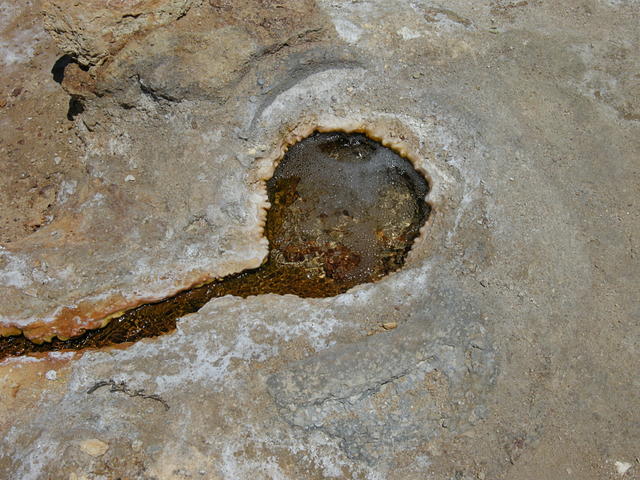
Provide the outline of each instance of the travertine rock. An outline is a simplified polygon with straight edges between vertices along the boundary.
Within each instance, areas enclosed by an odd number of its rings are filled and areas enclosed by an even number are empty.
[[[99,65],[110,55],[116,52],[134,35],[171,22],[184,15],[195,1],[193,0],[88,0],[80,2],[76,0],[46,0],[43,4],[44,22],[45,28],[55,39],[61,50],[77,59],[79,63],[85,66]]]
[[[71,62],[65,69],[62,85],[75,99],[80,113],[77,133],[86,147],[84,178],[67,183],[58,198],[61,210],[52,222],[24,240],[0,250],[0,261],[6,267],[0,276],[0,292],[5,292],[7,300],[0,311],[0,333],[6,335],[21,332],[34,341],[74,337],[140,304],[161,299],[198,284],[259,265],[266,254],[266,241],[261,234],[266,199],[263,186],[250,174],[257,152],[247,155],[243,130],[252,126],[236,114],[232,105],[241,89],[251,95],[274,94],[289,82],[329,65],[339,65],[346,54],[333,45],[317,48],[332,37],[328,21],[309,0],[302,2],[266,2],[261,9],[250,2],[219,6],[206,5],[185,21],[159,26],[187,10],[188,2],[157,2],[117,3],[113,10],[105,3],[69,5],[63,1],[46,3],[48,25],[66,25],[52,32],[60,47],[96,66],[88,72]],[[117,50],[103,43],[105,30],[120,32]],[[258,85],[259,76],[271,81],[268,87]],[[145,35],[130,34],[136,24]],[[108,50],[112,60],[100,65]],[[263,108],[251,101],[254,114]],[[280,139],[271,137],[272,146]]]
[[[80,449],[89,455],[94,457],[101,456],[105,454],[109,448],[108,444],[98,439],[89,439],[80,443]]]
[[[272,295],[218,298],[178,322],[176,332],[121,348],[10,359],[0,363],[0,477],[30,480],[79,477],[272,479],[550,479],[619,477],[617,467],[637,456],[639,355],[637,338],[640,217],[638,213],[640,125],[637,119],[638,2],[630,0],[568,0],[564,2],[456,0],[440,6],[427,1],[318,1],[314,8],[296,13],[307,2],[213,0],[192,8],[182,20],[133,38],[109,60],[92,69],[93,85],[76,72],[77,95],[85,98],[72,124],[63,113],[25,143],[76,131],[79,152],[76,175],[60,174],[50,222],[0,248],[0,302],[3,326],[42,339],[99,325],[107,315],[212,277],[259,264],[267,250],[260,235],[264,198],[259,180],[268,177],[284,144],[317,128],[364,129],[395,144],[429,174],[433,212],[404,269],[383,279],[326,300]],[[6,134],[0,149],[11,168],[33,174],[33,165],[61,156],[61,167],[74,160],[60,150],[30,156]],[[2,132],[33,128],[16,122],[15,75],[2,112]],[[110,380],[158,397],[163,403],[91,387]],[[101,457],[89,457],[77,445],[94,437],[110,446]],[[20,195],[39,195],[28,183]],[[37,120],[37,108],[22,113]]]

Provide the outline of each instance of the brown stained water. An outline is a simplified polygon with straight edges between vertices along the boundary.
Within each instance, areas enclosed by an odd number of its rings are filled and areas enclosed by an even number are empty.
[[[271,206],[267,213],[266,234],[270,247],[269,255],[262,267],[229,276],[219,281],[183,292],[163,301],[138,307],[113,320],[104,328],[89,331],[76,338],[37,345],[22,336],[0,338],[0,358],[40,352],[104,347],[161,335],[175,330],[177,318],[197,311],[212,298],[228,295],[243,297],[264,294],[292,294],[302,297],[328,297],[338,295],[358,284],[372,282],[401,267],[430,210],[425,200],[429,188],[426,181],[409,162],[391,150],[360,134],[317,133],[290,147],[266,185]]]

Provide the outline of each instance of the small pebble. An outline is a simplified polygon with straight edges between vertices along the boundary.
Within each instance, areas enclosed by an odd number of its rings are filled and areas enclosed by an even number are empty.
[[[53,381],[57,379],[57,372],[54,370],[48,370],[45,375],[46,379]]]
[[[626,462],[616,461],[614,465],[618,474],[623,475],[632,467],[631,463]]]
[[[131,182],[136,180],[134,176],[132,175],[127,175],[125,178],[125,182]]]
[[[83,441],[80,445],[81,450],[91,456],[95,457],[104,455],[107,451],[109,449],[109,445],[97,439],[90,439]]]
[[[382,326],[385,330],[391,330],[397,328],[397,322],[389,322],[382,324]]]

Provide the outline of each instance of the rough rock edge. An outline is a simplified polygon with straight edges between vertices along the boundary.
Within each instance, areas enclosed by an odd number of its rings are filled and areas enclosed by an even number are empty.
[[[97,301],[87,298],[74,307],[59,308],[53,313],[52,318],[34,322],[26,328],[7,322],[0,326],[0,336],[10,336],[23,334],[34,343],[50,342],[56,337],[63,340],[82,335],[85,331],[105,327],[112,320],[139,306],[167,299],[183,291],[220,280],[229,275],[259,266],[253,264],[249,265],[238,262],[229,262],[223,270],[223,274],[214,276],[200,272],[194,272],[190,277],[186,277],[177,287],[168,288],[165,295],[146,296],[135,299],[127,298],[126,294],[119,292]],[[257,188],[261,203],[257,205],[258,211],[258,233],[256,241],[268,247],[268,242],[264,235],[267,213],[270,206],[267,195],[266,182],[273,174],[278,164],[291,146],[316,132],[328,132],[361,133],[391,149],[410,162],[419,173],[425,177],[429,185],[429,193],[425,201],[433,211],[436,206],[431,194],[434,184],[434,179],[420,164],[419,157],[408,142],[398,137],[389,136],[382,125],[367,125],[353,121],[345,120],[339,123],[305,123],[297,125],[286,134],[270,155],[255,160],[261,165],[253,169],[251,183]],[[413,244],[422,240],[432,223],[432,213],[421,228]],[[411,262],[413,246],[404,264]],[[74,324],[69,323],[74,319]]]
[[[110,57],[124,47],[132,36],[147,33],[154,29],[168,24],[184,16],[200,0],[167,0],[163,2],[158,0],[142,1],[137,2],[133,5],[123,5],[118,8],[105,4],[103,10],[112,14],[102,25],[94,26],[101,36],[77,34],[87,28],[87,24],[79,24],[85,21],[82,17],[73,18],[74,9],[67,4],[66,0],[44,0],[42,7],[43,23],[46,31],[51,35],[58,46],[64,53],[73,57],[84,67],[100,66]],[[87,5],[80,7],[80,13],[87,13]],[[166,5],[157,5],[162,4],[175,4],[173,9],[166,9]],[[104,38],[108,35],[112,35],[112,39],[108,41]],[[96,19],[102,17],[96,12]]]

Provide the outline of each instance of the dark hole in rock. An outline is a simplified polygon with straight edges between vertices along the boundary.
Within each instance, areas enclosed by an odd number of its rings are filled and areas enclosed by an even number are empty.
[[[410,162],[389,149],[361,134],[329,133],[316,133],[290,148],[266,184],[271,207],[267,213],[266,233],[271,248],[268,257],[261,267],[229,276],[219,281],[183,292],[163,301],[138,307],[113,320],[105,328],[89,331],[76,338],[37,345],[22,336],[7,337],[0,340],[0,357],[56,350],[74,350],[103,347],[156,336],[173,331],[178,318],[198,310],[212,298],[230,295],[245,297],[268,293],[297,295],[301,297],[329,297],[342,293],[358,284],[375,281],[401,267],[431,209],[425,200],[429,187],[425,179],[413,167]]]
[[[61,84],[64,78],[64,71],[67,66],[68,65],[75,62],[72,56],[67,55],[63,55],[55,62],[52,68],[51,73],[55,82]]]
[[[66,67],[70,64],[77,64],[76,59],[69,55],[65,54],[56,60],[51,70],[51,73],[55,82],[61,84],[64,79],[64,74]],[[80,68],[85,71],[88,71],[88,68],[80,64]]]
[[[84,106],[80,98],[72,96],[70,99],[69,104],[67,115],[67,119],[71,121],[74,120],[75,116],[82,113],[84,110]]]

